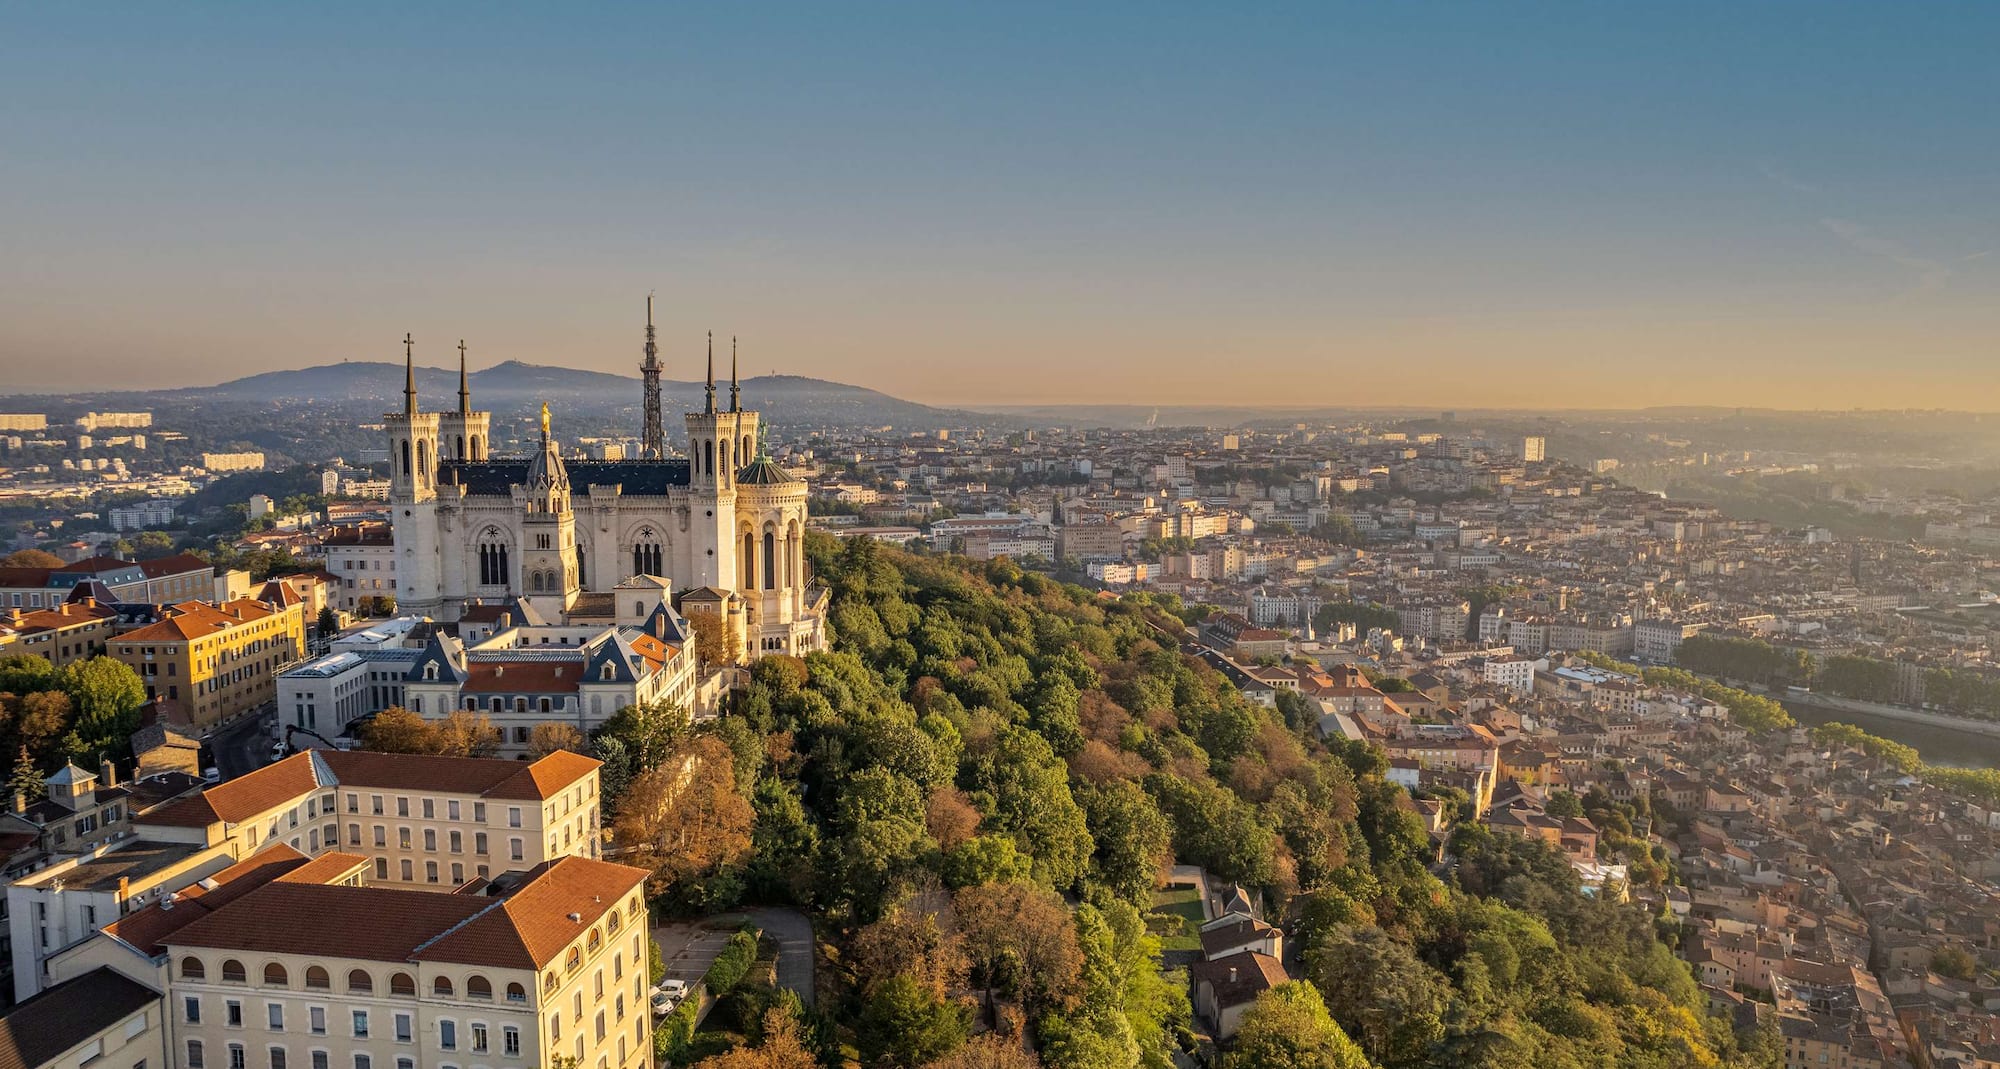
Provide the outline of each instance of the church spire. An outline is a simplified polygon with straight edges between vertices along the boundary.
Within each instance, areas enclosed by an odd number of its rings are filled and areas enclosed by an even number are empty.
[[[643,386],[642,437],[642,456],[646,459],[657,460],[665,457],[665,437],[661,417],[660,366],[657,357],[656,333],[653,316],[653,295],[649,293],[647,299],[647,318],[644,362],[641,366]]]
[[[418,413],[413,360],[413,344],[412,335],[407,332],[404,341],[406,348],[406,384],[404,392],[405,398],[405,415],[414,416]]]
[[[740,389],[738,377],[737,339],[732,335],[730,401],[730,412],[735,413],[740,412]]]
[[[713,338],[713,331],[708,331],[707,348],[706,402],[705,413],[711,415],[716,414],[716,383],[714,367]]]
[[[468,381],[466,359],[466,343],[462,338],[459,343],[460,369],[458,396],[459,400],[459,415],[465,416],[470,414]]]

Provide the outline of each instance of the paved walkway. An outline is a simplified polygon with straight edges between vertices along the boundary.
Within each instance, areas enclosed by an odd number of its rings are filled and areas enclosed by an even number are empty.
[[[814,969],[815,951],[812,927],[808,918],[797,910],[778,908],[752,909],[749,914],[755,924],[778,944],[777,977],[778,984],[797,993],[807,1009],[813,1008],[815,999]]]

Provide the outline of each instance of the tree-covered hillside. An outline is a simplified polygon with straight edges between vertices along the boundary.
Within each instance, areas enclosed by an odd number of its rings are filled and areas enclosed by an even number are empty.
[[[1161,1067],[1194,1041],[1185,974],[1161,971],[1160,938],[1180,935],[1178,920],[1153,910],[1155,887],[1169,863],[1190,864],[1257,889],[1303,953],[1293,982],[1268,993],[1247,1019],[1228,1066],[1541,1067],[1776,1065],[1766,1038],[1754,1056],[1720,1019],[1707,1016],[1688,968],[1671,954],[1655,916],[1584,895],[1563,858],[1545,848],[1461,827],[1446,863],[1401,788],[1386,782],[1379,750],[1321,744],[1308,718],[1250,705],[1214,671],[1175,648],[1176,605],[1132,595],[1116,601],[999,563],[916,556],[869,542],[818,540],[808,550],[834,595],[835,653],[759,660],[735,714],[703,729],[720,783],[750,803],[741,849],[706,850],[704,867],[678,866],[662,888],[669,900],[707,911],[752,901],[795,903],[813,913],[833,958],[815,1013],[779,999],[738,1012],[749,1046],[715,1063],[735,1069],[857,1059],[869,1066]],[[698,803],[635,805],[641,777],[618,820],[626,844],[675,842],[658,818],[685,819],[710,842],[721,805],[705,787]],[[968,1039],[988,1027],[1020,1040]]]

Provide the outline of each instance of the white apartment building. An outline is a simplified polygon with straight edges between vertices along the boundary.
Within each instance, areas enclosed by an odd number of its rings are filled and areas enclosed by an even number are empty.
[[[1533,692],[1535,674],[1539,668],[1546,668],[1547,661],[1517,655],[1508,655],[1486,658],[1482,670],[1482,680],[1504,687],[1515,693],[1525,695]]]
[[[1651,619],[1638,621],[1632,629],[1633,639],[1632,654],[1639,660],[1659,664],[1670,664],[1675,661],[1678,648],[1683,640],[1703,630],[1707,623],[1682,623],[1668,620]]]
[[[322,538],[327,570],[341,581],[336,604],[341,609],[354,612],[363,598],[396,597],[397,589],[393,535],[387,525],[363,523],[334,529]]]
[[[110,525],[114,531],[123,532],[170,525],[174,520],[177,506],[175,502],[169,499],[156,498],[147,501],[111,508],[108,513]]]
[[[260,471],[265,469],[265,454],[257,451],[246,451],[242,452],[218,453],[205,452],[201,454],[201,466],[212,472]]]
[[[152,427],[153,421],[152,412],[87,412],[84,416],[76,418],[74,425],[89,434],[104,429],[140,429]]]

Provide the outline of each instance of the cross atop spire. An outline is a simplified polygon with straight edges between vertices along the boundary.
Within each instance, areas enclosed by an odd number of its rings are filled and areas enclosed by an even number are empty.
[[[412,335],[407,332],[404,341],[406,349],[406,364],[405,413],[414,416],[418,411],[417,406],[413,359],[413,342]]]
[[[706,403],[705,414],[713,414],[717,413],[716,400],[716,383],[714,367],[713,338],[713,332],[709,330],[707,338],[707,348]]]
[[[740,388],[738,380],[737,341],[735,336],[732,337],[730,403],[730,409],[732,413],[740,412]]]
[[[466,359],[466,343],[462,338],[458,346],[460,357],[460,377],[458,394],[459,400],[459,415],[470,415],[468,381]]]

